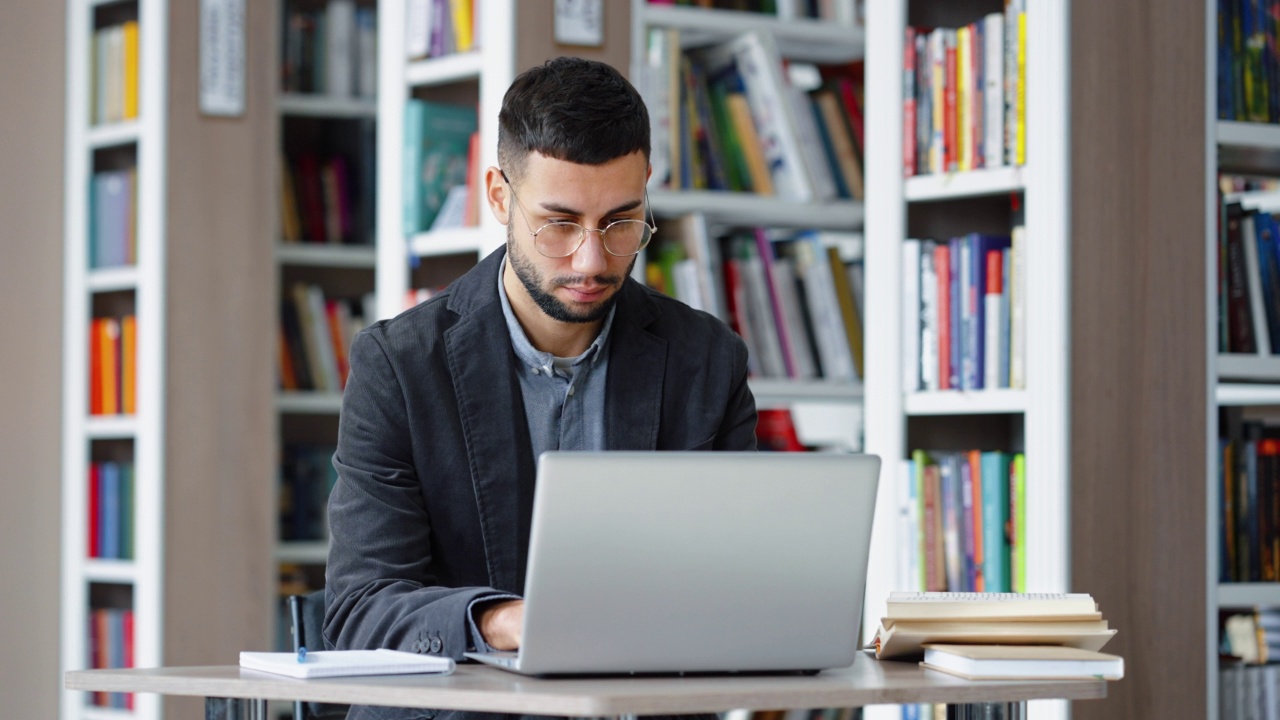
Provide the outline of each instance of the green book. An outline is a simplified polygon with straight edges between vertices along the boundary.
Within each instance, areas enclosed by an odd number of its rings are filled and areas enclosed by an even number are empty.
[[[421,204],[421,230],[429,229],[440,211],[449,192],[453,187],[466,184],[469,176],[469,153],[471,137],[477,130],[478,125],[476,108],[472,106],[458,106],[418,100],[421,104],[422,121],[421,130],[417,138],[422,147],[421,163],[416,179],[420,182],[418,200]]]
[[[1026,504],[1025,469],[1025,455],[1018,454],[1013,457],[1011,477],[1012,481],[1012,525],[1014,529],[1011,551],[1011,576],[1013,592],[1023,593],[1027,592],[1026,547],[1026,521],[1027,517]]]

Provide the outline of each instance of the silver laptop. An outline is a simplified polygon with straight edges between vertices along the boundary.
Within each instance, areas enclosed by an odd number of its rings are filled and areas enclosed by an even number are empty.
[[[539,461],[525,589],[524,633],[519,653],[468,653],[467,657],[528,675],[812,671],[851,665],[857,651],[866,570],[880,463],[876,456],[805,453],[635,452],[585,453],[548,452]]]

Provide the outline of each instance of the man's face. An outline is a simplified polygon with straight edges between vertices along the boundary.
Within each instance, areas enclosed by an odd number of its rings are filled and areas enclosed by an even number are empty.
[[[605,251],[599,232],[589,232],[577,250],[567,257],[550,258],[540,254],[530,233],[553,221],[575,222],[589,230],[602,228],[621,219],[644,220],[644,192],[648,168],[643,153],[637,152],[598,166],[576,164],[533,153],[528,156],[522,178],[512,178],[514,193],[507,226],[509,263],[531,299],[546,316],[565,323],[589,323],[602,319],[612,307],[619,289],[634,265],[637,256],[618,257]]]

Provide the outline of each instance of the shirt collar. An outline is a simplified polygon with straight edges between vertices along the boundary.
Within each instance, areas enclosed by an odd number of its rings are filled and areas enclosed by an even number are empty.
[[[505,256],[499,266],[497,282],[500,301],[514,349],[519,359],[530,367],[546,371],[550,371],[554,357],[551,353],[538,350],[532,345],[515,315],[504,287],[503,277],[507,260]],[[601,357],[607,343],[616,310],[616,303],[613,304],[605,318],[597,336],[589,347],[580,355],[573,359],[572,365],[577,366],[588,361],[596,362]]]

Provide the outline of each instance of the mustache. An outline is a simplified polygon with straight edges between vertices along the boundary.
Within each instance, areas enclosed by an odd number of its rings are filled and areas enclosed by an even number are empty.
[[[589,279],[595,284],[612,287],[621,285],[624,279],[623,275],[598,275],[589,277],[582,274],[572,274],[553,277],[550,282],[556,286],[583,285]]]

